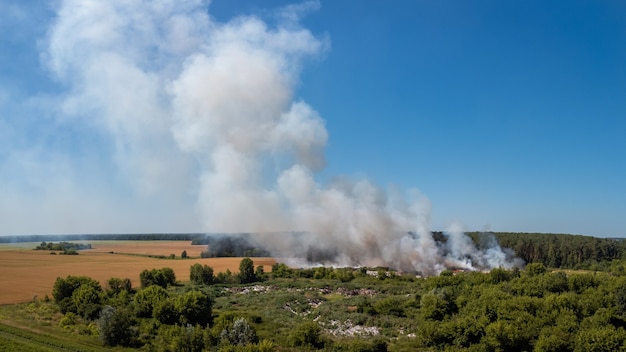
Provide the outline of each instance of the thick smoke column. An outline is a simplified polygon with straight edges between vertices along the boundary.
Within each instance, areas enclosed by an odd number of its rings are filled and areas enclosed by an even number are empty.
[[[314,35],[297,22],[302,15],[319,7],[316,1],[279,9],[274,15],[278,24],[271,26],[255,16],[237,17],[225,23],[216,21],[208,13],[208,0],[116,0],[102,1],[66,0],[60,4],[57,21],[50,30],[44,57],[49,68],[70,90],[63,103],[66,114],[87,119],[110,136],[119,168],[140,194],[163,193],[187,193],[195,195],[199,216],[209,232],[254,232],[301,231],[306,233],[295,236],[266,236],[264,245],[280,256],[306,256],[310,252],[329,253],[333,263],[349,265],[383,265],[430,274],[436,273],[451,265],[471,269],[510,265],[498,248],[494,253],[477,250],[463,233],[449,232],[446,250],[437,246],[430,232],[429,201],[417,191],[384,190],[366,180],[342,181],[326,186],[320,185],[313,175],[325,165],[324,150],[328,136],[323,120],[311,106],[293,96],[301,66],[325,54],[329,47],[329,40]]]

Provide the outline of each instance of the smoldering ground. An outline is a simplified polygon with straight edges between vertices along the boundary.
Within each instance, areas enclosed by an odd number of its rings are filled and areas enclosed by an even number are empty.
[[[388,248],[377,248],[376,242],[364,243],[350,243],[348,248],[342,246],[342,242],[332,240],[341,237],[324,234],[303,232],[295,233],[272,233],[207,235],[198,239],[197,243],[208,244],[207,256],[262,256],[271,255],[295,267],[329,266],[342,267],[373,267],[382,266],[409,273],[417,273],[428,276],[437,274],[445,269],[459,269],[477,271],[486,271],[497,267],[509,269],[523,266],[523,261],[516,257],[511,249],[501,249],[492,233],[482,233],[474,240],[451,227],[450,231],[428,233],[433,245],[429,250],[430,257],[424,261],[416,255],[417,250],[414,246],[419,242],[418,235],[411,232],[399,233],[394,236],[379,236],[391,241],[398,241],[396,253]],[[396,257],[385,258],[382,253],[390,253]]]

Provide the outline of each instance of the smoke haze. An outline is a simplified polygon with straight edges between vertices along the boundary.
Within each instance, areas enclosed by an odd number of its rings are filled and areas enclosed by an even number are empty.
[[[129,193],[146,200],[143,204],[166,202],[172,211],[167,219],[157,219],[157,225],[168,221],[172,229],[183,223],[182,231],[190,229],[224,233],[298,231],[309,235],[265,236],[262,244],[278,256],[316,259],[321,256],[338,265],[381,265],[433,275],[450,266],[474,270],[513,265],[509,257],[495,244],[487,249],[477,249],[458,227],[448,230],[445,247],[438,246],[430,234],[430,202],[416,190],[384,189],[366,180],[340,179],[329,185],[319,184],[314,175],[325,167],[324,151],[329,137],[323,119],[314,108],[294,95],[303,66],[324,56],[330,50],[330,39],[313,34],[299,24],[300,17],[321,7],[316,1],[275,10],[276,24],[271,26],[256,16],[241,16],[222,23],[210,16],[208,0],[114,0],[104,1],[64,0],[58,6],[57,17],[44,42],[42,60],[57,80],[67,88],[65,96],[53,98],[61,123],[81,123],[97,130],[114,157],[111,162],[119,172],[118,182],[127,184]],[[104,214],[108,209],[117,207],[105,194],[92,213]],[[70,182],[54,189],[66,199],[75,192]],[[82,196],[76,193],[68,202],[76,201]]]

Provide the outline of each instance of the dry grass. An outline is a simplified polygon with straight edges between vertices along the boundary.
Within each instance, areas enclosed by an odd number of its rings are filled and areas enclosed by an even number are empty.
[[[205,264],[213,267],[216,273],[229,269],[236,274],[241,258],[202,258],[167,260],[127,254],[168,255],[174,253],[178,259],[183,250],[187,250],[188,255],[197,256],[207,246],[192,246],[190,242],[180,241],[89,241],[95,249],[87,251],[81,251],[79,255],[52,255],[47,251],[36,251],[22,248],[2,249],[0,255],[0,304],[11,304],[31,301],[35,295],[42,299],[46,294],[51,296],[52,287],[57,277],[65,277],[69,275],[85,275],[100,281],[104,288],[106,280],[112,277],[131,278],[134,287],[139,286],[139,273],[145,269],[170,267],[174,270],[178,281],[189,281],[189,267],[195,263]],[[268,272],[276,260],[270,258],[253,258],[255,265],[263,265]]]

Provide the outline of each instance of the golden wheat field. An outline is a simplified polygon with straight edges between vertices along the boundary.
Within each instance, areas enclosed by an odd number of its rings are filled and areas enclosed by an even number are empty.
[[[86,275],[99,281],[103,286],[110,277],[131,278],[134,287],[139,287],[139,273],[145,269],[168,267],[173,269],[178,281],[189,281],[189,267],[195,263],[205,264],[213,267],[216,273],[229,269],[234,273],[238,272],[241,258],[198,258],[180,259],[180,255],[184,249],[190,257],[197,257],[207,246],[193,246],[187,241],[87,241],[93,246],[92,250],[79,251],[80,255],[52,255],[47,251],[39,251],[31,250],[39,243],[11,245],[0,244],[0,304],[12,304],[30,301],[35,297],[43,298],[46,294],[51,297],[52,287],[57,277],[65,277],[69,275]],[[271,258],[252,258],[255,265],[263,265],[266,271],[270,271],[271,267],[276,261]],[[152,258],[144,255],[167,255],[175,253],[177,260]]]

